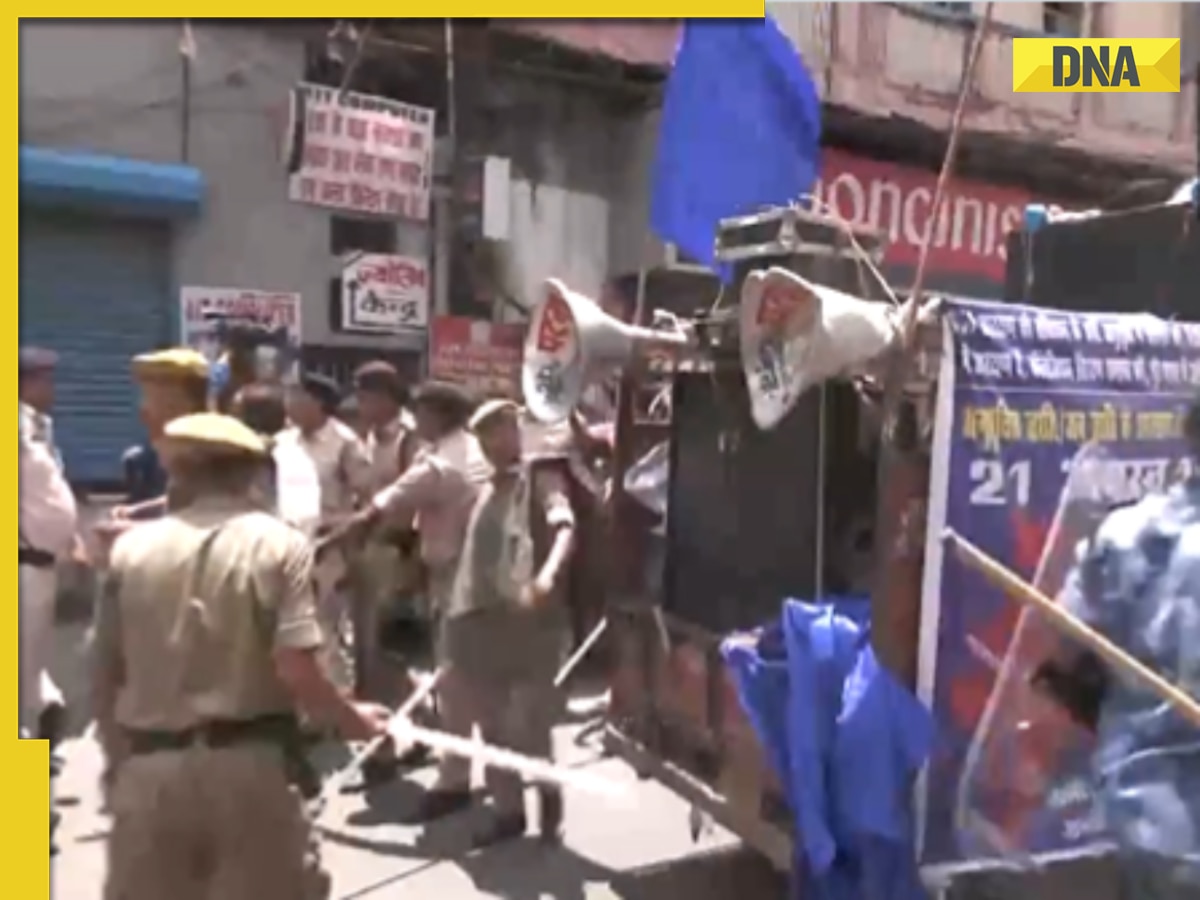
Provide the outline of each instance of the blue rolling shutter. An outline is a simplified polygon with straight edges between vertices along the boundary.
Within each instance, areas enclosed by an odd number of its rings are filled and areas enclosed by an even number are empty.
[[[121,453],[144,434],[139,422],[137,396],[130,375],[130,357],[172,339],[169,281],[169,229],[164,223],[29,210],[22,212],[20,230],[20,343],[48,347],[61,354],[54,419],[56,435],[71,482],[99,485],[119,481]]]

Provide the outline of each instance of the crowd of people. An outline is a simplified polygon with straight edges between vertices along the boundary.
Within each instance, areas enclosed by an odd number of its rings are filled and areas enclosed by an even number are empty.
[[[379,745],[361,770],[365,788],[376,786],[433,755],[419,743],[400,746],[389,730],[390,708],[415,692],[422,664],[437,674],[433,700],[413,710],[412,720],[464,738],[478,726],[484,742],[547,759],[560,700],[554,677],[569,648],[568,567],[579,541],[573,486],[573,439],[530,446],[530,426],[519,404],[503,398],[478,403],[462,387],[429,381],[412,390],[386,361],[366,364],[353,375],[353,426],[341,418],[347,399],[334,381],[318,373],[247,380],[216,400],[206,358],[183,347],[147,353],[131,361],[148,441],[123,457],[128,499],[85,536],[54,439],[52,414],[55,354],[27,347],[20,354],[20,724],[23,736],[59,740],[65,702],[49,675],[58,564],[72,555],[99,573],[91,647],[91,710],[106,762],[104,789],[111,816],[106,897],[133,900],[180,896],[237,898],[326,896],[329,884],[316,860],[305,802],[320,790],[306,756],[307,739],[332,736]],[[425,823],[462,811],[473,803],[470,759],[442,753],[435,780],[406,820]],[[472,841],[483,847],[527,832],[522,778],[493,767],[487,777],[492,809]],[[564,802],[556,786],[540,784],[537,830],[550,843],[561,835]]]

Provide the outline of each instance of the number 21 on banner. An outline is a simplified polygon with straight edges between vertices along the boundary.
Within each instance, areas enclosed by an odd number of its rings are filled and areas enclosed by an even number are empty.
[[[1032,464],[1029,460],[1018,461],[1005,466],[1004,462],[994,459],[975,459],[970,463],[969,476],[972,487],[969,500],[972,506],[1004,506],[1014,504],[1020,506],[1028,505],[1031,493]]]

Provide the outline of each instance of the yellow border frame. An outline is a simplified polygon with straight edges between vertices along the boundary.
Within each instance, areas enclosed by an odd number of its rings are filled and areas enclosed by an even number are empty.
[[[4,620],[5,641],[11,650],[5,693],[9,698],[5,705],[11,730],[9,741],[0,741],[0,772],[5,773],[8,824],[0,837],[12,862],[11,889],[13,896],[33,898],[50,896],[49,829],[49,745],[42,741],[22,741],[17,738],[18,604],[15,597]],[[5,243],[8,247],[6,269],[16,281],[10,302],[3,308],[13,313],[12,326],[4,329],[11,339],[9,359],[15,362],[19,340],[19,252],[19,171],[10,170],[17,176],[4,190],[4,204],[15,216],[10,221],[13,231]],[[12,103],[13,118],[1,117],[17,127],[19,110],[19,17],[11,37],[9,57],[13,65],[14,78],[5,94]],[[9,148],[4,154],[15,170],[18,165],[19,128],[14,128],[13,137],[3,144]],[[14,507],[19,504],[18,484],[13,496]],[[18,568],[14,565],[11,577],[16,580]]]

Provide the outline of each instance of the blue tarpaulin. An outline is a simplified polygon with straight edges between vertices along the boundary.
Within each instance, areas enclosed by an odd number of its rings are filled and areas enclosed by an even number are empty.
[[[687,23],[666,88],[652,188],[651,225],[661,239],[675,244],[693,258],[713,267],[717,227],[720,219],[751,213],[763,207],[789,203],[811,190],[818,174],[820,153],[820,103],[816,88],[791,42],[768,15],[764,20]]]
[[[755,645],[730,640],[722,650],[738,684],[740,699],[785,789],[796,827],[796,881],[798,894],[809,900],[925,900],[915,865],[911,803],[911,781],[929,754],[934,726],[929,712],[877,662],[869,641],[869,602],[862,598],[836,598],[820,605],[787,600],[779,621],[766,628]]]

